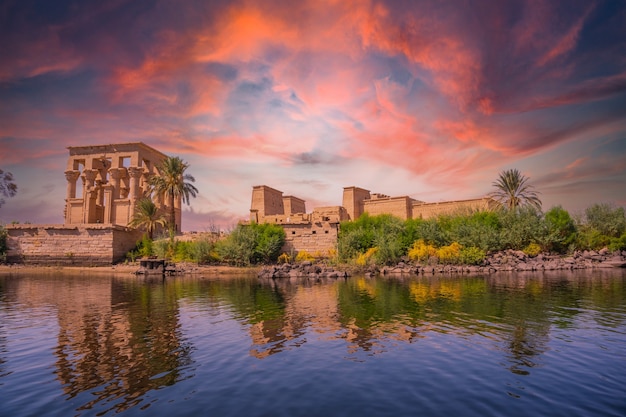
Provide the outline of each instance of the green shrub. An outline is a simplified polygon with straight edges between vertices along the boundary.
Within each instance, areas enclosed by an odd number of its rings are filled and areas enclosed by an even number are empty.
[[[216,246],[216,251],[223,260],[229,263],[237,265],[249,265],[252,261],[256,244],[256,230],[251,227],[239,224],[228,236],[227,238],[218,242]]]
[[[303,251],[299,251],[296,256],[296,262],[313,261],[315,260],[315,257],[313,255],[306,251],[302,250]]]
[[[405,223],[400,219],[391,215],[369,216],[366,212],[356,220],[351,222],[341,222],[338,239],[338,253],[339,259],[345,262],[355,259],[361,254],[365,253],[369,249],[375,247],[379,248],[376,259],[376,263],[388,263],[398,259],[406,251],[405,238]]]
[[[459,257],[459,263],[467,265],[477,265],[481,263],[485,259],[486,253],[482,249],[477,247],[472,246],[470,247],[463,247],[460,252]]]
[[[365,266],[374,263],[375,257],[379,250],[376,246],[372,248],[368,249],[365,253],[361,254],[356,258],[355,263],[360,266]]]
[[[532,242],[534,243],[531,243],[522,250],[527,256],[531,257],[535,257],[541,253],[541,246],[536,243]]]
[[[502,227],[500,234],[500,246],[497,250],[510,249],[521,250],[533,242],[545,242],[549,235],[547,226],[543,220],[540,212],[531,207],[524,207],[517,211],[506,211],[500,213],[500,219]]]
[[[249,226],[255,230],[255,234],[256,240],[253,255],[253,262],[259,262],[268,263],[276,261],[285,242],[285,236],[284,229],[280,226],[272,224],[258,224],[254,223]]]
[[[565,210],[560,206],[555,206],[545,213],[544,217],[548,231],[548,235],[545,244],[546,248],[561,253],[565,253],[575,241],[577,229],[574,221],[566,210]]]
[[[603,234],[597,230],[586,227],[577,234],[576,247],[579,249],[598,250],[603,248],[608,247],[611,242],[612,238],[609,236]]]
[[[461,245],[457,242],[453,242],[449,245],[443,246],[436,250],[436,255],[439,263],[446,264],[455,264],[459,263],[461,249]]]
[[[1,224],[0,226],[0,262],[5,262],[6,260],[6,254],[8,250],[7,242],[8,234],[7,230]]]
[[[610,242],[608,246],[608,249],[614,252],[615,251],[621,251],[626,250],[626,233],[624,233],[618,238],[611,238]]]
[[[193,261],[199,264],[204,264],[214,262],[218,260],[217,252],[216,254],[215,249],[215,243],[212,239],[205,238],[195,241],[191,242],[192,244],[190,252]]]
[[[408,254],[409,259],[420,262],[428,262],[432,258],[436,258],[437,251],[434,245],[425,242],[424,239],[418,239],[413,245]]]
[[[159,257],[157,258],[162,258],[167,259],[171,258],[172,251],[170,250],[171,246],[169,239],[161,239],[153,241],[152,246],[152,251],[153,255]]]
[[[597,231],[602,235],[613,237],[620,237],[626,230],[626,218],[625,211],[623,207],[614,208],[607,204],[594,204],[586,209],[585,213],[586,217],[586,225],[592,229]]]
[[[376,250],[374,257],[375,263],[379,265],[387,265],[397,263],[406,251],[403,247],[402,238],[402,230],[399,226],[396,230],[381,230],[377,231],[374,241]]]
[[[440,217],[441,228],[446,236],[445,240],[447,244],[457,242],[466,247],[476,246],[486,251],[498,250],[500,247],[500,221],[498,213],[492,212],[477,212],[467,215],[461,215]]]
[[[273,262],[277,260],[285,240],[285,234],[283,228],[277,225],[269,224],[259,224],[253,223],[249,225],[239,224],[231,233],[227,238],[217,242],[215,249],[217,253],[223,260],[232,264],[241,265],[250,265],[251,263],[266,262]]]
[[[282,264],[290,263],[291,261],[291,257],[286,253],[282,253],[277,259],[277,263]]]

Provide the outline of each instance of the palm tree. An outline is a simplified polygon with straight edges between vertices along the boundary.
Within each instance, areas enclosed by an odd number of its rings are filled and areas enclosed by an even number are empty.
[[[152,240],[154,231],[158,225],[164,227],[166,223],[166,219],[160,214],[156,205],[150,198],[143,198],[137,202],[136,210],[132,220],[128,225],[131,227],[142,228],[146,229],[149,239]]]
[[[533,187],[527,183],[528,178],[523,175],[516,169],[501,171],[497,180],[492,185],[497,189],[488,195],[504,205],[510,210],[515,210],[519,207],[526,206],[530,206],[541,210],[541,202],[537,195],[538,192],[533,191]]]
[[[195,178],[189,174],[185,174],[185,170],[190,166],[178,157],[166,157],[157,167],[159,174],[151,177],[149,181],[149,191],[167,199],[170,211],[169,216],[169,225],[171,233],[175,232],[175,200],[181,197],[183,202],[190,204],[190,196],[195,198],[198,192],[197,188],[189,182],[195,182]]]

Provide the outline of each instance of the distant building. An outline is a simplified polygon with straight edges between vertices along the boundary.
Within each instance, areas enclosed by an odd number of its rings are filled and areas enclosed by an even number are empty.
[[[133,218],[137,201],[145,196],[148,189],[148,182],[150,177],[158,174],[156,167],[168,156],[143,143],[131,143],[69,147],[69,156],[65,173],[67,184],[66,200],[64,219],[64,224],[86,224],[97,223],[127,226]],[[181,196],[175,202],[175,231],[181,231]],[[156,205],[164,214],[169,213],[168,202],[156,196]],[[80,187],[78,183],[79,177],[81,181]]]
[[[168,156],[140,142],[103,145],[69,147],[69,156],[65,172],[67,183],[63,224],[25,224],[7,225],[7,261],[31,264],[56,265],[108,265],[123,260],[129,250],[133,249],[142,235],[141,231],[127,226],[134,216],[137,203],[147,193],[149,177],[159,174],[156,167]],[[175,201],[175,229],[181,231],[181,198]],[[167,202],[155,195],[157,208],[164,214],[169,212]]]
[[[499,207],[499,203],[489,197],[433,203],[427,203],[407,196],[391,197],[383,194],[373,193],[365,189],[352,186],[344,188],[342,206],[317,207],[310,213],[306,213],[305,200],[292,196],[283,196],[282,191],[263,185],[253,187],[250,215],[250,222],[278,224],[282,226],[286,235],[286,242],[283,248],[286,253],[303,251],[325,255],[336,247],[340,222],[358,219],[363,214],[376,215],[389,214],[404,220],[416,218],[426,219],[444,214],[469,213],[479,211],[489,211]]]

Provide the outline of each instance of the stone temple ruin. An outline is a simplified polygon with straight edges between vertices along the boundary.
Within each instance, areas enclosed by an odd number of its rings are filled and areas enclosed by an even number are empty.
[[[70,156],[68,160],[65,175],[67,182],[66,202],[64,214],[65,224],[86,224],[97,223],[127,226],[133,218],[137,201],[145,196],[148,190],[148,179],[154,175],[158,175],[157,167],[167,156],[143,143],[124,143],[126,144],[69,147]],[[175,231],[181,231],[181,197],[175,200]],[[169,213],[167,202],[157,196],[156,205],[162,213]],[[78,178],[83,184],[78,187]]]
[[[109,265],[124,259],[127,252],[135,247],[144,232],[128,227],[134,215],[137,203],[147,193],[149,177],[159,174],[156,167],[168,156],[142,143],[131,143],[70,147],[65,176],[67,183],[63,224],[23,224],[7,225],[8,237],[7,261],[32,264],[85,265]],[[174,201],[175,215],[175,230],[181,231],[181,197]],[[163,214],[170,212],[166,201],[156,195],[156,205]]]
[[[305,200],[292,196],[284,196],[282,192],[264,185],[253,186],[250,216],[250,222],[279,224],[285,230],[286,240],[283,252],[290,253],[303,251],[324,256],[336,248],[340,221],[355,220],[365,213],[372,215],[390,214],[404,220],[416,218],[426,219],[443,214],[493,210],[500,205],[490,197],[434,203],[428,203],[406,196],[392,197],[382,194],[374,193],[359,187],[344,187],[342,206],[315,207],[312,212],[306,213]]]

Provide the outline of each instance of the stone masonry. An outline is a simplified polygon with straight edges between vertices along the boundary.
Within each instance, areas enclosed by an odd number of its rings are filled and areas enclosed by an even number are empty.
[[[382,194],[372,193],[368,190],[353,186],[344,188],[342,206],[319,207],[307,214],[304,200],[291,196],[283,196],[283,192],[267,186],[263,185],[253,187],[250,215],[250,222],[279,224],[285,230],[286,240],[283,250],[286,253],[296,253],[302,251],[325,256],[336,249],[340,221],[355,220],[365,213],[372,215],[390,214],[404,220],[414,218],[428,218],[443,214],[489,210],[495,209],[499,205],[492,198],[485,198],[434,203],[426,203],[407,196],[393,197]]]
[[[141,238],[142,232],[119,226],[93,224],[72,226],[64,225],[44,225],[24,224],[24,225],[7,225],[8,237],[7,263],[23,263],[31,265],[62,265],[105,266],[123,260],[128,250],[134,247],[137,241]]]
[[[148,182],[150,177],[158,174],[157,167],[167,156],[142,142],[104,145],[69,147],[69,156],[65,173],[67,184],[64,217],[64,224],[88,224],[95,223],[127,226],[134,216],[137,201],[145,196],[148,190]],[[175,230],[181,231],[181,196],[175,202]],[[168,202],[160,196],[154,196],[157,207],[164,214],[169,212]],[[78,186],[78,178],[82,184]]]
[[[8,239],[7,261],[13,263],[92,266],[107,265],[123,260],[127,252],[134,248],[143,233],[127,226],[134,216],[137,201],[147,195],[149,177],[159,175],[157,167],[167,156],[142,142],[104,145],[70,147],[65,176],[67,183],[64,216],[64,224],[41,224],[7,225]],[[174,201],[175,213],[175,229],[181,231],[181,197]],[[166,200],[161,196],[152,196],[162,214],[170,212]]]

